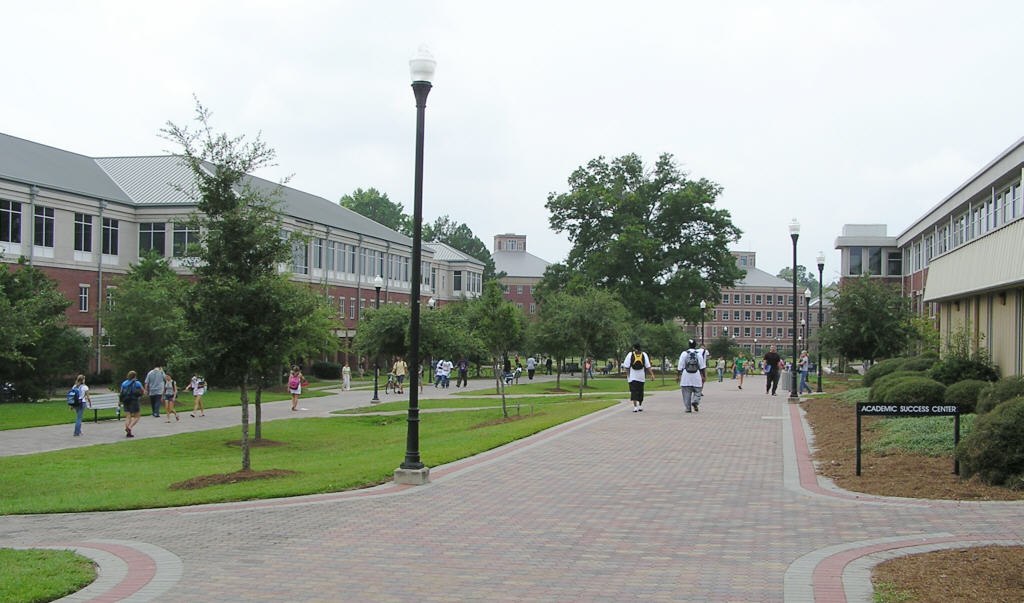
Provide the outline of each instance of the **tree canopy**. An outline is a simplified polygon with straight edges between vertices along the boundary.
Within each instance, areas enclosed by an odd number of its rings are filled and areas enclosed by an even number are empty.
[[[386,193],[382,193],[372,187],[366,190],[358,187],[351,195],[345,195],[339,200],[341,205],[398,232],[411,236],[411,217],[405,214],[403,205],[398,202],[391,202]]]
[[[872,364],[875,359],[899,355],[908,347],[916,333],[912,320],[914,315],[910,308],[910,300],[901,295],[896,286],[865,276],[846,280],[834,298],[829,327],[822,332],[826,344],[849,359],[863,359]]]
[[[722,287],[732,285],[743,276],[729,250],[729,245],[739,239],[741,232],[732,222],[729,211],[714,206],[722,190],[718,184],[706,179],[691,179],[676,166],[670,154],[662,154],[651,171],[645,170],[641,157],[631,154],[609,161],[600,157],[575,170],[569,178],[569,192],[551,193],[546,204],[552,229],[557,232],[567,232],[573,246],[566,261],[568,273],[580,273],[585,280],[618,295],[634,319],[656,323],[679,317],[692,321],[699,320],[699,300],[719,298]]]
[[[485,243],[476,237],[467,224],[454,222],[447,214],[439,217],[431,224],[424,224],[422,234],[424,241],[432,242],[436,241],[444,243],[484,263],[483,280],[489,280],[495,276],[495,266],[492,255]]]
[[[797,278],[798,294],[802,295],[804,291],[809,289],[813,298],[818,297],[819,285],[817,275],[804,266],[798,264],[797,269]],[[792,284],[792,275],[793,271],[791,267],[784,267],[778,272],[776,276]],[[823,286],[828,288],[828,283]]]

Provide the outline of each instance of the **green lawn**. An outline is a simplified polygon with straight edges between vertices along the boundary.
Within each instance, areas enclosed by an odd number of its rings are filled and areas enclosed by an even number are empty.
[[[406,416],[346,416],[275,421],[263,425],[263,437],[282,445],[252,448],[252,469],[258,471],[274,469],[294,471],[292,475],[262,480],[253,480],[192,490],[170,489],[173,484],[204,475],[234,472],[241,467],[238,447],[225,444],[240,437],[238,427],[159,438],[141,439],[31,455],[0,458],[0,514],[70,512],[148,508],[290,496],[346,490],[386,482],[404,458],[406,438]],[[534,414],[503,423],[499,409],[422,414],[420,441],[422,461],[431,467],[468,457],[617,403],[609,400],[537,405]],[[466,401],[478,407],[493,404],[492,400]]]
[[[91,560],[70,551],[35,549],[18,550],[10,549],[0,549],[0,567],[4,568],[0,575],[0,601],[12,603],[52,601],[73,593],[83,588],[96,579],[96,572]]]
[[[516,414],[515,410],[517,406],[520,414],[525,414],[547,405],[579,402],[579,398],[574,394],[555,396],[531,396],[517,391],[516,395],[506,394],[506,403],[510,415]],[[492,408],[501,409],[501,396],[492,396],[485,399],[478,398],[448,398],[419,400],[418,407],[423,410],[447,408],[458,409]],[[333,411],[333,414],[343,415],[406,411],[408,407],[408,400],[389,402],[385,399],[383,402],[369,406]],[[587,395],[584,401],[589,402],[623,400],[622,396],[610,394]],[[477,390],[476,395],[481,395]]]
[[[519,383],[504,386],[506,395],[520,395],[566,393],[574,393],[579,391],[580,378],[578,373],[576,376],[563,375],[556,390],[556,381],[529,381],[525,376],[520,378]],[[628,398],[629,390],[624,376],[605,376],[599,375],[589,380],[583,390],[584,394],[599,393],[615,393],[624,398]],[[673,390],[678,388],[678,379],[674,374],[665,376],[664,381],[659,374],[654,380],[648,379],[646,383],[646,391],[658,391]],[[472,391],[460,392],[456,391],[451,393],[470,396],[484,394],[491,395],[498,395],[492,380],[488,388]],[[429,390],[433,389],[431,385],[427,385],[424,390],[429,395]],[[453,383],[450,390],[454,389]]]
[[[29,403],[8,403],[0,404],[0,431],[5,430],[75,423],[75,413],[67,406],[65,399]],[[208,409],[241,405],[238,389],[224,390],[214,389],[208,391],[203,397],[204,408]],[[193,399],[190,392],[180,392],[176,406],[176,411],[187,413],[193,408]],[[290,399],[289,393],[263,391],[261,397],[262,402],[271,402]],[[115,409],[99,410],[99,420],[110,420],[116,417]],[[303,392],[303,397],[316,397],[328,395],[328,393],[311,388]],[[85,409],[84,420],[91,422],[93,417],[93,410]],[[254,399],[254,391],[249,392],[250,404]],[[143,400],[143,409],[148,408],[148,400]]]

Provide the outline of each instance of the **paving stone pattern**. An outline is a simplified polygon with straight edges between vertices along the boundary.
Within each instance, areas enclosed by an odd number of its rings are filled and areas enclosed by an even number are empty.
[[[498,450],[431,471],[431,484],[417,487],[386,485],[365,491],[245,503],[111,513],[0,517],[0,546],[74,548],[98,560],[102,579],[68,600],[113,601],[714,601],[870,601],[869,566],[903,552],[990,542],[1021,544],[1021,503],[948,503],[874,497],[844,492],[814,479],[798,407],[751,389],[740,391],[729,381],[709,383],[699,413],[684,414],[679,392],[649,394],[644,413],[631,413],[628,402]],[[113,421],[86,428],[87,437],[71,439],[70,425],[0,433],[0,455],[57,448],[122,437]],[[323,415],[333,409],[367,404],[369,396],[364,390],[302,401],[308,411],[290,413],[287,402],[264,405],[268,420]],[[140,438],[237,423],[237,409],[216,409],[201,420],[184,415],[180,425],[143,417]]]

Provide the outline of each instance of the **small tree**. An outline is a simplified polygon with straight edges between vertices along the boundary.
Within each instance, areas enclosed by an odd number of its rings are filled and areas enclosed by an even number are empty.
[[[483,343],[490,353],[496,382],[496,390],[501,394],[503,416],[508,417],[504,383],[500,376],[499,363],[512,350],[518,349],[525,339],[525,319],[521,311],[503,296],[501,286],[497,280],[489,280],[484,285],[482,295],[472,302],[470,313],[472,331]]]
[[[833,309],[830,327],[824,334],[825,343],[834,347],[844,357],[865,359],[869,365],[877,358],[896,356],[905,349],[914,331],[911,323],[912,313],[909,307],[909,300],[901,295],[896,288],[865,276],[846,281],[833,301]]]

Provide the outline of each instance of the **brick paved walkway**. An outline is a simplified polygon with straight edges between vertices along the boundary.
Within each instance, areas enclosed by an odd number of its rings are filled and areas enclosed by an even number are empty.
[[[953,503],[871,497],[840,491],[815,479],[798,406],[761,394],[754,384],[741,392],[730,381],[709,384],[700,413],[684,414],[678,392],[651,395],[643,413],[631,413],[625,403],[495,451],[431,470],[432,483],[417,488],[386,485],[364,491],[255,502],[114,513],[0,517],[0,546],[71,546],[98,560],[101,579],[68,600],[95,601],[526,601],[870,601],[869,567],[891,556],[946,547],[989,543],[1021,544],[1024,506],[1019,503]],[[311,415],[349,404],[347,395],[303,402]],[[0,432],[0,455],[8,451],[7,432]]]

